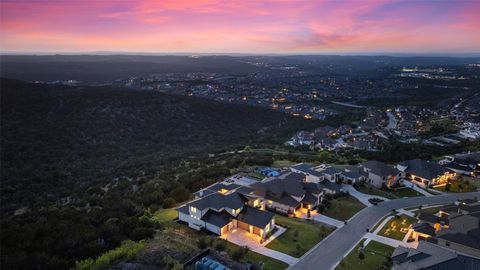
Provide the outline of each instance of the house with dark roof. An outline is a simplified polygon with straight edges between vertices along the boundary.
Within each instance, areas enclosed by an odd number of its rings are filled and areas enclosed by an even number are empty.
[[[417,215],[418,222],[412,226],[413,232],[412,237],[417,240],[427,240],[443,247],[455,250],[459,252],[480,258],[480,202],[476,201],[468,201],[450,205],[443,208],[436,214],[421,212]]]
[[[340,174],[339,179],[342,182],[346,184],[355,184],[361,182],[365,180],[365,175],[366,175],[361,169],[356,166],[352,166],[343,170]]]
[[[464,214],[459,214],[449,215],[449,223],[448,228],[441,228],[437,233],[435,239],[437,244],[467,254],[478,257],[480,257],[480,212],[474,212],[476,213]]]
[[[389,165],[379,161],[370,160],[372,161],[362,162],[360,165],[361,170],[367,175],[366,179],[366,183],[378,188],[387,187],[392,187],[396,186],[398,182],[401,177],[401,172],[397,168],[392,165]]]
[[[305,181],[308,182],[313,182],[317,183],[322,181],[324,180],[324,176],[323,172],[318,171],[314,169],[315,168],[310,165],[305,163],[300,163],[290,167],[291,171],[296,173],[305,175]]]
[[[450,156],[447,156],[442,160],[438,162],[443,165],[450,170],[455,172],[459,174],[476,177],[480,177],[480,152],[474,152],[472,153],[466,153],[458,154]]]
[[[392,270],[416,270],[425,269],[448,270],[452,269],[459,270],[475,270],[480,269],[480,259],[458,253],[448,249],[426,241],[421,241],[416,248],[407,248],[400,246],[395,249],[391,257],[393,262]]]
[[[402,177],[422,187],[426,187],[436,185],[445,184],[456,175],[443,166],[435,162],[426,160],[418,159],[414,159],[401,162],[402,163],[397,164],[397,168],[402,172]]]
[[[286,214],[290,214],[301,208],[312,209],[318,206],[323,198],[324,190],[321,185],[313,182],[306,182],[304,174],[291,171],[284,173],[278,177],[253,184],[251,187],[256,190],[255,194],[263,198],[266,203],[267,208],[274,211]]]
[[[189,227],[198,230],[204,229],[221,236],[233,229],[238,228],[243,229],[264,239],[270,231],[271,232],[275,225],[274,214],[264,210],[259,197],[254,194],[254,190],[248,187],[240,187],[233,184],[227,185],[219,183],[206,188],[210,191],[218,190],[198,198],[178,208],[177,209],[179,220],[188,223]]]

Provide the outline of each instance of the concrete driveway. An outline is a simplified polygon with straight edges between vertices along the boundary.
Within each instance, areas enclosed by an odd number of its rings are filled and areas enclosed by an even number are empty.
[[[237,228],[230,231],[221,236],[221,238],[235,244],[239,246],[247,246],[250,250],[266,256],[273,258],[291,265],[295,264],[299,259],[278,251],[273,250],[265,247],[267,244],[286,231],[284,227],[277,226],[278,230],[271,237],[265,241],[261,243],[261,238],[258,236],[247,232],[247,231]]]
[[[367,228],[371,228],[382,218],[390,213],[392,209],[398,209],[423,205],[450,203],[460,199],[474,198],[475,197],[480,198],[480,192],[473,192],[469,193],[462,193],[432,196],[433,197],[417,197],[405,198],[382,202],[376,206],[366,207],[349,220],[348,224],[336,230],[328,236],[322,241],[301,257],[299,261],[288,269],[303,270],[311,269],[320,270],[329,270],[334,269],[337,264],[365,237]]]

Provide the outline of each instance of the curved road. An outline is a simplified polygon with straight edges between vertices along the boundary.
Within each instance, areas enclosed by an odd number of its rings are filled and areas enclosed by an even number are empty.
[[[462,193],[432,196],[433,197],[416,197],[399,199],[383,202],[375,206],[365,208],[359,212],[348,221],[348,224],[336,230],[326,238],[301,257],[297,263],[287,269],[304,270],[310,269],[321,270],[331,270],[359,243],[366,233],[366,228],[372,228],[378,221],[391,212],[392,209],[398,209],[423,205],[434,204],[452,203],[457,200],[477,197],[480,198],[480,192],[473,192],[469,193]]]

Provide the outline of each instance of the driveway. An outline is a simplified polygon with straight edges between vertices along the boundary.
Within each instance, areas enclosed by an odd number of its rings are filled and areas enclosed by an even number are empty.
[[[372,206],[372,205],[368,200],[372,198],[379,198],[385,201],[390,201],[388,200],[390,199],[379,196],[362,193],[357,190],[351,185],[346,184],[342,184],[342,190],[350,192],[349,193],[349,194],[357,199],[363,204],[367,206]]]
[[[371,228],[382,218],[390,213],[392,209],[399,209],[407,207],[413,207],[421,205],[449,203],[453,202],[459,199],[465,199],[469,198],[480,197],[480,192],[473,192],[469,193],[463,193],[440,195],[429,197],[417,197],[405,198],[383,202],[375,206],[368,207],[362,210],[349,220],[348,224],[336,230],[328,236],[304,255],[300,259],[297,263],[288,269],[302,270],[304,269],[327,270],[334,269],[337,264],[365,237],[367,228]]]
[[[418,192],[423,195],[428,197],[432,196],[436,196],[428,192],[422,188],[421,188],[415,184],[407,180],[404,180],[403,184],[407,187],[408,187]]]
[[[221,236],[221,238],[235,244],[239,246],[247,246],[250,250],[269,257],[273,258],[291,265],[295,264],[299,259],[291,256],[265,247],[267,244],[287,230],[283,227],[277,226],[278,230],[266,241],[260,244],[260,237],[256,235],[247,232],[247,231],[240,229],[234,229]]]

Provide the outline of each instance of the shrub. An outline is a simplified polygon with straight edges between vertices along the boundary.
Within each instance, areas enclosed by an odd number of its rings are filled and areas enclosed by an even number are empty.
[[[234,250],[231,255],[234,260],[239,261],[246,255],[249,249],[247,248],[249,247],[239,247],[235,249]]]
[[[165,199],[163,203],[163,207],[166,208],[170,208],[174,206],[176,202],[175,199],[174,199],[170,197],[169,197]]]
[[[219,251],[224,251],[226,247],[226,246],[225,242],[221,241],[217,241],[215,244],[214,248]]]
[[[80,270],[97,270],[106,268],[116,261],[121,259],[125,259],[129,260],[134,258],[139,251],[145,247],[145,242],[144,240],[136,242],[134,241],[128,240],[123,242],[121,246],[109,251],[108,251],[97,258],[95,260],[90,258],[77,262],[76,263],[75,269]]]
[[[197,246],[201,249],[205,249],[208,245],[207,241],[205,237],[201,237],[197,242]]]

